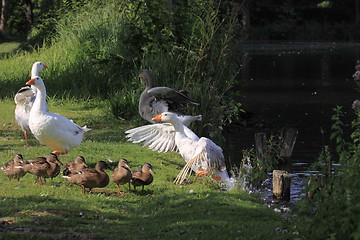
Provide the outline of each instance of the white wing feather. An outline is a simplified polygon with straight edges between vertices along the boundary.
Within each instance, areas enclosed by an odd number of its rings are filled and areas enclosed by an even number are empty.
[[[160,123],[154,124],[146,125],[134,128],[126,131],[126,138],[130,141],[134,143],[142,143],[142,146],[146,146],[150,149],[160,152],[178,151],[175,142],[175,130],[172,124],[166,123]],[[197,135],[190,130],[189,128],[185,127],[185,132],[189,138],[197,141],[199,139]]]

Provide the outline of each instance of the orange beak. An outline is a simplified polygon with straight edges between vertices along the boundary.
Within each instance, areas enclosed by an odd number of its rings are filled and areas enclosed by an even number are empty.
[[[160,114],[155,117],[151,119],[157,121],[162,121],[162,115]]]
[[[195,175],[200,176],[204,176],[208,174],[208,172],[204,171],[200,170],[202,171],[200,171]]]
[[[221,177],[217,176],[216,176],[212,178],[215,180],[218,181],[222,180],[221,179]]]
[[[43,63],[43,68],[48,68],[48,66],[44,64]]]
[[[35,78],[31,78],[30,80],[26,82],[26,84],[31,85],[33,85],[35,81]]]

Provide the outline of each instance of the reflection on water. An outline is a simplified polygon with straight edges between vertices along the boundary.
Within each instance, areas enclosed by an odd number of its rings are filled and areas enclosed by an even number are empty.
[[[302,44],[274,45],[268,44],[244,45],[240,52],[245,64],[239,76],[239,88],[241,95],[238,100],[246,111],[251,112],[251,118],[244,120],[236,131],[225,134],[226,142],[225,153],[231,163],[237,165],[242,155],[242,150],[254,146],[254,133],[259,132],[266,132],[269,136],[272,131],[282,127],[289,126],[297,128],[299,132],[292,156],[283,168],[296,176],[305,172],[310,164],[316,159],[323,145],[330,144],[329,140],[332,110],[337,105],[343,106],[345,117],[344,121],[346,125],[345,133],[349,133],[351,129],[351,121],[355,115],[351,108],[352,103],[359,95],[355,88],[356,86],[352,78],[356,62],[360,57],[360,44],[337,44]]]

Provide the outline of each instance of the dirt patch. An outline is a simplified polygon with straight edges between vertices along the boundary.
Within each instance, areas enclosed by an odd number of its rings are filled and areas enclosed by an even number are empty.
[[[11,225],[16,222],[12,220],[0,220],[0,234],[5,234],[10,233],[14,234],[19,234],[23,236],[37,234],[40,238],[51,239],[67,239],[71,240],[75,239],[82,240],[91,240],[102,239],[95,235],[79,232],[73,232],[53,233],[55,229],[51,228],[34,227],[30,226],[15,226]]]

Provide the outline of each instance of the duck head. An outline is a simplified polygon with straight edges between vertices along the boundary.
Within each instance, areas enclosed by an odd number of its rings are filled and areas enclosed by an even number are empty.
[[[119,160],[118,166],[119,168],[122,167],[126,168],[130,170],[131,167],[130,166],[128,163],[129,162],[125,159],[123,158]]]
[[[28,82],[27,80],[26,84],[30,85],[39,86],[37,85],[42,85],[44,84],[42,78],[38,76],[36,76],[32,77]]]
[[[145,163],[142,167],[142,171],[145,172],[149,172],[153,174],[156,174],[154,170],[153,169],[152,165],[149,163]]]
[[[89,166],[87,165],[84,157],[82,156],[77,156],[74,161],[75,164],[81,165],[86,168]]]
[[[34,77],[32,76],[37,76],[40,71],[45,68],[49,68],[46,65],[41,62],[35,62],[32,67],[31,76]]]
[[[98,170],[102,170],[106,169],[113,170],[113,169],[109,167],[109,166],[106,162],[102,161],[100,161],[96,164],[95,169]]]
[[[19,163],[23,163],[23,158],[22,154],[16,154],[13,160],[15,161],[13,162]]]
[[[61,165],[63,165],[61,161],[59,160],[57,155],[53,153],[51,153],[45,156],[47,161],[50,162],[55,163],[60,166]]]
[[[161,122],[166,122],[173,123],[180,120],[178,118],[176,115],[176,114],[169,112],[164,112],[158,115],[151,119],[154,121]]]

